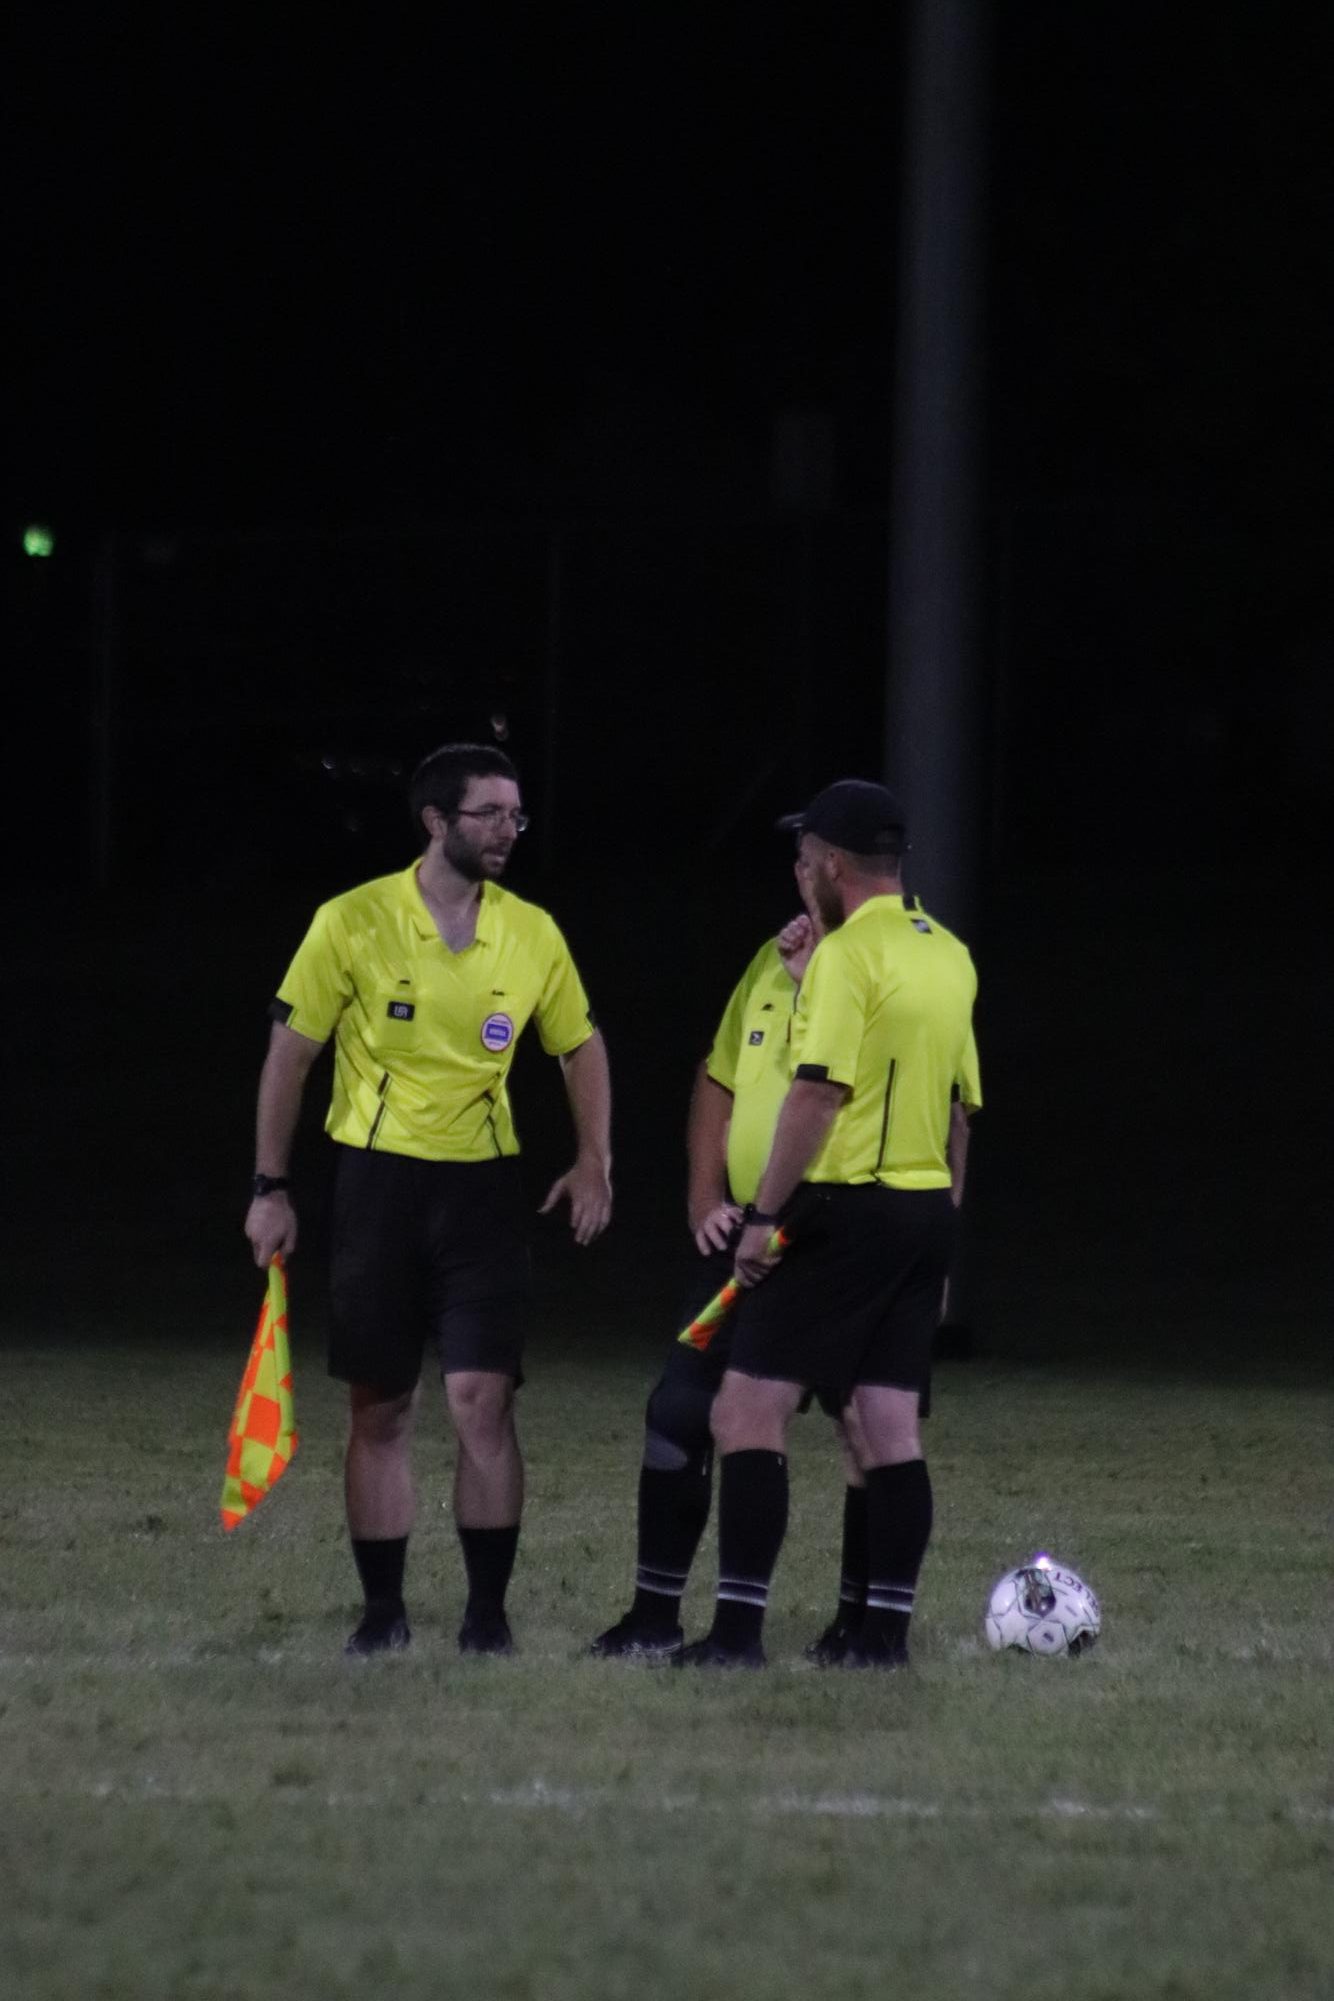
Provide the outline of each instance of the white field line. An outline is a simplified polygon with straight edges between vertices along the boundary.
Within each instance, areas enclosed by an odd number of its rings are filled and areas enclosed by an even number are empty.
[[[738,1816],[848,1820],[1008,1822],[1031,1820],[1142,1825],[1168,1820],[1235,1818],[1224,1807],[1205,1805],[1193,1813],[1136,1802],[1098,1803],[1054,1796],[1027,1808],[954,1803],[870,1793],[805,1793],[789,1789],[777,1794],[719,1798],[680,1793],[627,1794],[611,1788],[555,1785],[538,1776],[518,1785],[479,1792],[441,1788],[411,1791],[411,1804],[422,1809],[487,1807],[513,1811],[553,1811],[573,1818],[608,1809],[648,1815]],[[74,1799],[115,1804],[236,1805],[236,1790],[168,1784],[149,1774],[133,1783],[104,1779],[66,1787],[17,1787],[0,1789],[0,1797],[9,1802]],[[293,1783],[292,1798],[338,1811],[401,1809],[407,1796],[384,1789],[320,1791]],[[1294,1804],[1282,1809],[1287,1818],[1300,1825],[1334,1824],[1334,1806]]]
[[[227,1649],[207,1640],[163,1648],[130,1644],[85,1651],[19,1652],[0,1649],[0,1672],[124,1671],[167,1672],[193,1668],[230,1669],[246,1672],[258,1668],[345,1666],[349,1673],[359,1674],[382,1663],[344,1662],[337,1647],[259,1646],[251,1654]],[[1298,1647],[1277,1642],[1212,1648],[1197,1659],[1244,1664],[1328,1667],[1334,1664],[1334,1644],[1319,1637]],[[1120,1667],[1155,1665],[1158,1657],[1151,1648],[1119,1645],[1113,1658]],[[958,1640],[948,1653],[966,1661],[994,1657],[981,1639]],[[771,1661],[769,1677],[788,1673],[817,1675],[824,1672],[803,1659]],[[566,1667],[590,1665],[558,1652],[529,1654],[527,1665]],[[394,1671],[417,1663],[428,1664],[433,1652],[429,1643],[385,1665]],[[1080,1663],[1043,1661],[1039,1672],[1080,1670]],[[630,1672],[658,1672],[636,1668]],[[1102,1658],[1113,1659],[1109,1649]]]

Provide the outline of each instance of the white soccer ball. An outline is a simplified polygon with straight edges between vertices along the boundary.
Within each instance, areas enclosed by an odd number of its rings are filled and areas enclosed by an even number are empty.
[[[984,1618],[984,1629],[990,1646],[996,1650],[1013,1649],[1043,1656],[1078,1655],[1093,1646],[1101,1629],[1101,1606],[1095,1594],[1079,1575],[1042,1552],[1000,1578],[991,1591]]]

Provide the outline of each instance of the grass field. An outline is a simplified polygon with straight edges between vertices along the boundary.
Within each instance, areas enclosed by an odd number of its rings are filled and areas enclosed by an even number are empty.
[[[473,1995],[563,2001],[697,1996],[1078,1996],[1084,2001],[1328,1995],[1334,1986],[1328,1714],[1327,1409],[1300,1376],[1271,1384],[976,1362],[944,1369],[930,1441],[939,1512],[909,1675],[889,1679],[809,1670],[800,1653],[829,1610],[836,1570],[840,1481],[823,1421],[806,1420],[795,1437],[793,1527],[776,1582],[766,1675],[709,1678],[581,1660],[580,1644],[620,1609],[626,1592],[639,1413],[655,1349],[564,1337],[538,1346],[522,1404],[531,1498],[511,1606],[521,1651],[513,1662],[462,1662],[453,1651],[462,1573],[446,1513],[446,1448],[428,1432],[410,1580],[416,1643],[405,1659],[349,1664],[339,1654],[356,1605],[338,1505],[342,1412],[307,1332],[298,1342],[299,1458],[260,1514],[227,1541],[215,1523],[223,1435],[247,1330],[234,1340],[28,1341],[11,1329],[0,1633],[4,1985],[18,2000]],[[991,1656],[979,1638],[981,1603],[993,1575],[1041,1544],[1086,1570],[1105,1602],[1103,1645],[1073,1664]],[[688,1626],[703,1624],[714,1563],[708,1546]]]
[[[115,899],[56,924],[43,897],[10,951],[47,993],[85,994],[77,1035],[24,1036],[9,1102],[23,1168],[10,1178],[0,1426],[0,1992],[16,2001],[296,2001],[373,1995],[546,2001],[1078,1995],[1080,2001],[1286,2001],[1333,1993],[1327,1185],[1321,1121],[1302,1115],[1296,1066],[1323,1040],[1328,989],[1302,884],[1091,882],[1083,871],[1020,887],[996,912],[983,969],[987,1098],[968,1198],[982,1358],[943,1369],[929,1439],[939,1512],[909,1676],[885,1680],[807,1670],[800,1650],[827,1617],[836,1573],[840,1483],[822,1421],[796,1430],[793,1529],[777,1576],[765,1676],[715,1680],[588,1662],[579,1647],[625,1603],[641,1403],[662,1351],[665,1241],[679,1230],[680,1130],[691,1065],[718,1002],[719,944],[759,929],[751,887],[685,927],[641,918],[680,907],[676,877],[575,925],[617,1065],[618,1223],[587,1260],[545,1244],[544,1315],[522,1404],[531,1498],[512,1601],[521,1654],[512,1662],[461,1662],[453,1650],[462,1572],[443,1501],[449,1470],[438,1427],[419,1453],[424,1501],[410,1569],[416,1648],[401,1661],[344,1663],[356,1603],[338,1504],[343,1413],[318,1358],[321,1149],[310,1133],[298,1158],[306,1244],[292,1275],[302,1450],[276,1495],[230,1540],[216,1526],[224,1433],[260,1291],[238,1237],[265,1002],[315,897],[304,892]],[[1041,1545],[1085,1569],[1106,1607],[1102,1647],[1074,1664],[992,1657],[979,1638],[982,1601],[995,1574]],[[554,1068],[536,1054],[515,1084],[535,1200],[567,1147]],[[1237,908],[1255,911],[1264,951],[1238,951]],[[692,1631],[706,1620],[712,1547],[689,1605]]]

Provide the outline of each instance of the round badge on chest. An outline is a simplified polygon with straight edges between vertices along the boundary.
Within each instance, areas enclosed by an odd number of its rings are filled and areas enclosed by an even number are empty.
[[[510,1045],[514,1035],[514,1025],[512,1019],[504,1012],[496,1012],[487,1016],[481,1026],[480,1034],[483,1045],[492,1053],[500,1053]]]

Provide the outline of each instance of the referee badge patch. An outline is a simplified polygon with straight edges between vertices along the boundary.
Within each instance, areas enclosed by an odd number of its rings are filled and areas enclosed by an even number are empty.
[[[415,1004],[401,1000],[390,1000],[387,1007],[387,1014],[393,1020],[406,1022],[413,1020],[415,1013]]]
[[[750,1032],[748,1039],[749,1045],[754,1046],[762,1044],[764,1039],[764,1031],[761,1029],[756,1029]]]
[[[504,1012],[494,1012],[486,1017],[482,1024],[480,1034],[483,1045],[492,1053],[499,1053],[508,1047],[514,1036],[514,1025],[512,1019]]]
[[[919,932],[929,934],[933,931],[931,925],[924,919],[919,917],[912,920],[913,925]]]

